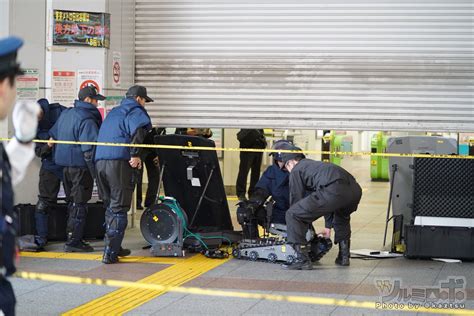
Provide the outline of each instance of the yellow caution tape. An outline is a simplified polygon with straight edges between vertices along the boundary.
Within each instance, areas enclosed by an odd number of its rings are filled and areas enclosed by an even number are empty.
[[[243,298],[252,299],[274,301],[309,304],[316,305],[325,305],[343,307],[360,308],[380,310],[391,310],[440,314],[463,315],[474,315],[474,310],[464,309],[446,309],[426,307],[421,303],[415,307],[405,303],[396,303],[383,305],[382,303],[376,302],[337,299],[320,297],[299,296],[253,293],[234,291],[229,291],[206,289],[194,287],[181,287],[158,284],[139,283],[126,281],[98,279],[40,273],[28,272],[17,272],[15,276],[25,279],[77,284],[100,285],[113,287],[143,289],[158,291],[174,292],[188,294],[223,297]]]
[[[32,140],[36,143],[49,143],[58,144],[81,145],[102,146],[121,147],[153,148],[156,148],[186,150],[220,151],[233,152],[256,152],[271,153],[276,151],[273,149],[237,148],[192,146],[192,143],[188,146],[172,145],[144,144],[111,143],[105,142],[82,142],[58,140]],[[303,150],[299,151],[289,150],[278,150],[278,152],[285,153],[321,154],[345,156],[371,156],[380,157],[427,158],[459,159],[474,159],[474,156],[438,154],[420,154],[398,153],[383,153],[361,152],[337,152],[314,150]],[[4,138],[0,138],[0,141],[9,141],[12,139]]]

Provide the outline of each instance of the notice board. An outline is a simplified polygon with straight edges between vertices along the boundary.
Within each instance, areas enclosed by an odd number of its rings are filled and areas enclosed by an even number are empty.
[[[98,47],[109,48],[110,44],[110,14],[106,13],[102,13],[75,11],[54,10],[53,15],[54,22],[53,29],[53,45],[68,45],[92,47]]]

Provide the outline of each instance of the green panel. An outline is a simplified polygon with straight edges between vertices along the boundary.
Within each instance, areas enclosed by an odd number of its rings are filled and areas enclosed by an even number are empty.
[[[384,181],[388,181],[388,177],[389,163],[388,157],[375,156],[371,156],[370,165],[370,172],[372,180]],[[384,132],[380,132],[372,136],[371,143],[371,153],[385,153],[386,151],[388,136],[383,133]]]

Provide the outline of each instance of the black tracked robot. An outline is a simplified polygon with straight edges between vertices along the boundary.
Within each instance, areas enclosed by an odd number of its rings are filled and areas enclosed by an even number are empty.
[[[286,225],[278,224],[274,224],[270,222],[274,202],[270,199],[263,204],[259,204],[251,201],[243,202],[239,202],[237,212],[237,218],[239,223],[242,227],[243,235],[243,240],[233,250],[233,257],[240,259],[245,259],[254,261],[261,260],[265,260],[272,263],[281,262],[291,263],[296,257],[296,253],[292,246],[286,243]],[[332,247],[332,241],[328,238],[323,237],[316,234],[313,227],[309,226],[306,238],[310,246],[310,257],[312,262],[319,261]],[[263,226],[263,237],[259,237],[258,225]]]

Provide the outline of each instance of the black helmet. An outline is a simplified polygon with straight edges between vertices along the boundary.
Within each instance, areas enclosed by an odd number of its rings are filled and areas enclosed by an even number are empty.
[[[290,141],[282,139],[277,141],[273,144],[272,149],[276,150],[275,152],[271,152],[269,155],[273,156],[274,160],[278,161],[282,161],[282,153],[279,151],[282,150],[292,150],[290,149],[294,146],[293,145]]]

